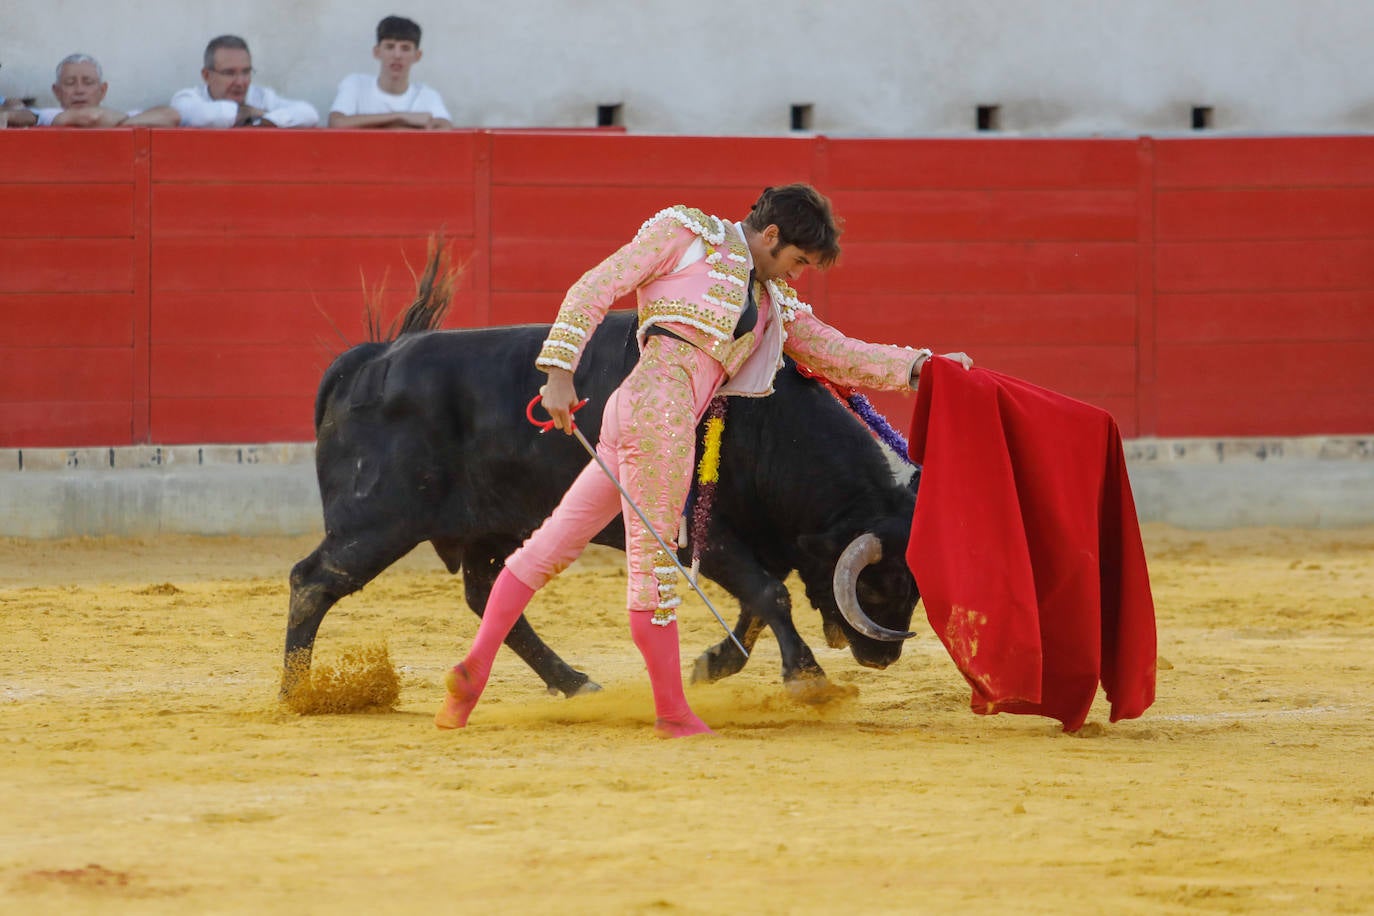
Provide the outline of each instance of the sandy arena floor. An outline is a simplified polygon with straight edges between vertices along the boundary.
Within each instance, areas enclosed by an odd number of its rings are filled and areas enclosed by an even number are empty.
[[[1079,736],[1063,735],[1051,720],[970,714],[967,689],[925,623],[900,663],[883,673],[859,668],[846,652],[825,648],[817,615],[798,598],[800,628],[835,682],[858,687],[858,697],[821,709],[791,703],[778,682],[776,646],[765,637],[746,672],[726,683],[689,689],[696,710],[720,732],[716,739],[668,742],[651,737],[649,689],[623,619],[619,554],[594,553],[538,597],[530,618],[553,646],[607,689],[576,701],[555,698],[504,649],[486,697],[466,732],[440,733],[432,725],[444,671],[476,632],[459,587],[425,547],[330,613],[321,631],[316,662],[385,643],[401,678],[396,712],[300,717],[276,703],[289,569],[315,539],[0,542],[0,913],[652,913],[1015,912],[1019,913],[1374,912],[1374,531],[1201,533],[1150,527],[1146,533],[1160,626],[1160,698],[1143,719],[1109,726],[1101,703]],[[684,665],[721,635],[707,610],[685,604]]]

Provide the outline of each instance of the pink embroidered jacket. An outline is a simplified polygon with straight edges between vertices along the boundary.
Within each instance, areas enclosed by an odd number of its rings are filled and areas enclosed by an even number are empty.
[[[640,345],[648,328],[658,324],[694,344],[720,362],[729,378],[720,393],[753,396],[769,395],[784,352],[802,365],[841,385],[886,390],[909,390],[912,367],[925,350],[866,343],[849,337],[821,321],[785,282],[771,280],[755,288],[760,324],[736,339],[733,332],[747,300],[747,287],[752,258],[739,227],[696,209],[678,206],[663,210],[645,222],[634,239],[587,273],[569,290],[536,362],[537,367],[576,369],[588,339],[615,300],[633,290],[637,291]],[[704,244],[706,257],[676,269],[697,238]]]

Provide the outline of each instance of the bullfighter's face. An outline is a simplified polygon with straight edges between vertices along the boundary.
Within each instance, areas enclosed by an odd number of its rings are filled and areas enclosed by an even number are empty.
[[[776,245],[770,251],[768,260],[771,262],[766,270],[759,272],[763,279],[783,279],[790,283],[795,283],[809,268],[818,263],[819,257],[818,253],[805,251],[794,245]]]
[[[794,245],[781,243],[778,226],[770,225],[759,234],[750,238],[750,246],[754,261],[755,277],[760,280],[785,280],[790,283],[797,281],[809,268],[821,262],[820,253],[806,251]]]

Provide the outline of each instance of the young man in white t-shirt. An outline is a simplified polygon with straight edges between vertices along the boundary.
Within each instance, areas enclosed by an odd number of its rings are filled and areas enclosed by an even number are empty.
[[[367,74],[352,74],[342,79],[330,110],[327,126],[337,128],[412,129],[449,129],[453,127],[450,115],[437,91],[427,85],[410,81],[410,70],[422,57],[420,46],[421,28],[416,22],[399,16],[387,16],[378,24],[373,55],[380,63],[379,73],[375,78]]]

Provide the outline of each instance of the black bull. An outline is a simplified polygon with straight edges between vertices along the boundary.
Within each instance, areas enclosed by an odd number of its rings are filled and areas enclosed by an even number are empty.
[[[358,590],[421,542],[429,541],[450,572],[462,571],[467,603],[480,616],[504,559],[548,515],[589,458],[574,438],[555,431],[542,435],[525,419],[524,410],[545,377],[532,366],[548,326],[403,333],[393,342],[360,344],[342,353],[325,372],[316,400],[317,466],[326,533],[318,547],[292,569],[283,692],[308,671],[314,641],[324,616],[339,599]],[[730,398],[721,452],[720,476],[700,571],[739,600],[740,614],[733,633],[750,650],[764,626],[771,628],[780,647],[783,681],[800,696],[825,683],[823,671],[794,626],[785,578],[795,569],[822,618],[827,643],[837,648],[848,644],[858,663],[882,669],[900,657],[901,642],[875,640],[855,629],[838,609],[833,572],[845,548],[866,532],[869,553],[848,580],[865,614],[882,628],[906,630],[919,596],[904,558],[917,483],[898,483],[883,451],[863,424],[820,385],[797,374],[790,363],[777,375],[775,395],[765,399]],[[637,361],[633,313],[613,311],[590,343],[576,377],[577,391],[591,403],[576,416],[580,427],[594,443],[600,428],[600,407]],[[505,641],[553,690],[570,696],[597,686],[553,652],[522,617]],[[746,659],[727,637],[696,659],[693,681],[713,681],[740,671]],[[624,549],[623,525],[617,518],[594,542]],[[683,583],[685,613],[699,601]]]

